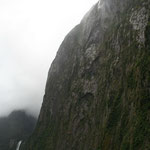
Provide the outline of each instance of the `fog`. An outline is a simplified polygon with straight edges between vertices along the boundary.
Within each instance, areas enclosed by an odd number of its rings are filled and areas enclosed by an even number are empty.
[[[0,0],[0,116],[6,115],[15,109],[25,109],[36,116],[39,112],[43,98],[48,70],[52,61],[53,60],[60,45],[65,36],[73,27],[79,23],[84,15],[98,0],[65,0],[61,1],[39,0]]]

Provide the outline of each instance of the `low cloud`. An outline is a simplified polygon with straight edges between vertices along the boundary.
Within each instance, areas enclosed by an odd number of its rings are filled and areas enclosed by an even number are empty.
[[[78,24],[83,16],[93,4],[97,2],[97,0],[79,0],[74,1],[72,0],[57,1],[41,0],[1,0],[0,3],[0,116],[6,115],[15,109],[24,109],[28,110],[31,114],[37,115],[39,112],[43,98],[47,73],[51,63],[55,56],[60,44],[67,33],[77,24]]]

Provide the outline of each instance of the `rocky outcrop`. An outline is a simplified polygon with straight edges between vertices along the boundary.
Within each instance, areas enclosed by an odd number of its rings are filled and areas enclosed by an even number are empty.
[[[44,98],[36,129],[31,138],[22,145],[22,149],[27,150],[114,150],[150,150],[150,66],[150,0],[101,0],[87,13],[79,25],[76,26],[66,37],[60,47],[56,57],[51,66],[48,76]]]

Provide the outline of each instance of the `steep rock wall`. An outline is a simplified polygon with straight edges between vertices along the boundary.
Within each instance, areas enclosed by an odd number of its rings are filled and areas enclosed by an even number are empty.
[[[150,150],[150,66],[150,0],[101,0],[87,13],[79,25],[76,26],[66,37],[60,47],[56,57],[51,66],[48,76],[44,98],[37,126],[35,131],[31,138],[22,145],[22,149],[27,150],[114,150]]]

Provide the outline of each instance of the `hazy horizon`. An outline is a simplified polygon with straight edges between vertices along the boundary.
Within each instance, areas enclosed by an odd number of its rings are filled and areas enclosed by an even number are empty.
[[[11,111],[19,109],[24,109],[33,114],[37,116],[39,112],[43,98],[45,87],[46,80],[48,71],[51,64],[61,43],[69,31],[80,22],[83,17],[86,13],[98,0],[79,0],[75,1],[71,0],[58,1],[38,0],[1,0],[0,3],[0,57],[0,65],[1,69],[0,78],[0,116],[8,115]]]

